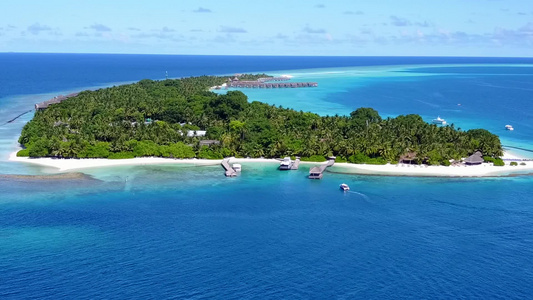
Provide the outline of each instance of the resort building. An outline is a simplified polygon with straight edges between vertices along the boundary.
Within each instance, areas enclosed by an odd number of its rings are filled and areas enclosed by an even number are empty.
[[[199,143],[200,148],[202,146],[207,146],[216,145],[220,144],[220,141],[216,140],[201,140]]]
[[[204,130],[188,130],[187,133],[187,137],[204,137],[206,135],[206,131]]]

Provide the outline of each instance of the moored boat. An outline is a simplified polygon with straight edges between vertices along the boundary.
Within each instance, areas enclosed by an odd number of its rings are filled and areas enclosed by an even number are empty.
[[[281,163],[279,169],[282,170],[290,170],[292,168],[293,162],[290,157],[285,157]]]
[[[340,186],[340,189],[343,191],[349,191],[350,189],[348,185],[344,183],[343,182]]]
[[[505,125],[505,129],[511,131],[515,130],[514,129],[511,125]]]
[[[445,125],[447,124],[446,120],[442,119],[439,115],[437,118],[432,120],[433,125],[434,124],[441,125]]]

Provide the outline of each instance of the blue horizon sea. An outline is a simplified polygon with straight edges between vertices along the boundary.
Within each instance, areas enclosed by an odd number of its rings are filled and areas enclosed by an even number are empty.
[[[332,299],[400,299],[411,298],[528,299],[533,293],[533,201],[533,177],[469,178],[425,178],[365,176],[326,173],[322,181],[307,180],[308,165],[291,172],[277,172],[275,164],[243,164],[243,174],[236,178],[224,178],[221,166],[131,166],[82,170],[87,178],[63,180],[38,180],[0,177],[0,299],[115,299],[120,298],[205,299]],[[359,107],[373,107],[385,117],[416,113],[428,121],[439,116],[463,129],[486,128],[499,135],[504,145],[514,154],[532,159],[533,141],[533,58],[343,57],[270,57],[0,53],[0,174],[50,174],[56,170],[7,161],[10,153],[17,149],[17,139],[23,125],[34,115],[27,113],[12,123],[3,123],[32,108],[34,104],[59,94],[137,81],[146,78],[163,79],[167,70],[170,77],[262,72],[291,75],[295,81],[317,81],[318,89],[243,90],[252,102],[256,100],[324,115],[347,114]],[[340,193],[338,184],[344,182],[351,186],[351,193]],[[504,131],[505,124],[513,124],[515,132]]]

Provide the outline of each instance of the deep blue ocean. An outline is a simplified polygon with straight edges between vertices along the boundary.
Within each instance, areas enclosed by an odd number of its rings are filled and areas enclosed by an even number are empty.
[[[529,299],[533,293],[533,180],[531,176],[484,178],[420,178],[347,175],[327,172],[322,181],[307,180],[308,166],[289,172],[276,171],[276,164],[244,164],[241,177],[224,178],[221,166],[137,166],[82,170],[88,178],[69,180],[0,179],[0,299],[406,299]],[[10,124],[3,123],[32,108],[34,103],[79,89],[103,87],[147,78],[163,79],[167,70],[170,77],[257,72],[294,75],[294,80],[317,81],[320,87],[314,89],[244,90],[250,99],[325,114],[346,114],[360,106],[374,106],[384,117],[416,112],[429,120],[439,115],[460,128],[484,127],[499,135],[506,147],[518,155],[533,157],[533,136],[533,59],[485,58],[337,57],[281,57],[21,54],[0,53],[0,174],[49,174],[56,170],[7,161],[10,153],[16,150],[20,128],[33,117],[31,111]],[[344,182],[350,185],[351,193],[339,192],[338,184]],[[504,124],[513,124],[515,132],[504,131]]]

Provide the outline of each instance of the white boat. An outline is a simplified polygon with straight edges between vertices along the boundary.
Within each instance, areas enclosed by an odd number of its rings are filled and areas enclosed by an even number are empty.
[[[293,164],[293,163],[290,157],[285,157],[281,163],[279,169],[282,170],[290,170]]]
[[[241,172],[242,168],[241,164],[233,164],[232,167],[236,172]]]
[[[433,125],[434,124],[441,125],[445,125],[448,123],[443,119],[439,117],[441,116],[436,117],[438,118],[432,120]]]
[[[340,186],[340,189],[344,191],[349,191],[350,189],[348,185],[344,183],[343,182]]]
[[[506,130],[514,131],[513,130],[515,129],[510,125],[505,125]]]

